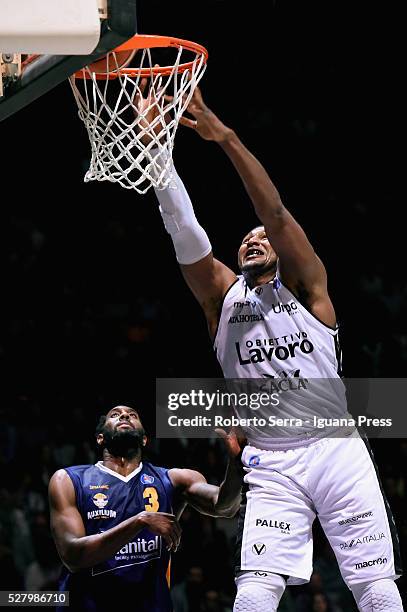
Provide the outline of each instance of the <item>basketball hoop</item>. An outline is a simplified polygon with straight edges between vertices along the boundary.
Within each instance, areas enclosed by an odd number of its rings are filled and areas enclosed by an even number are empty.
[[[86,183],[93,180],[117,182],[123,187],[144,194],[152,186],[157,189],[164,189],[171,184],[171,168],[175,134],[181,117],[188,105],[195,89],[205,71],[208,54],[205,48],[196,43],[172,37],[136,35],[100,60],[82,69],[69,79],[79,109],[78,113],[87,128],[92,153],[90,166],[84,178]],[[160,55],[168,65],[162,66],[157,60]],[[148,89],[144,90],[144,79],[148,79]],[[142,98],[143,102],[142,111],[138,105]]]

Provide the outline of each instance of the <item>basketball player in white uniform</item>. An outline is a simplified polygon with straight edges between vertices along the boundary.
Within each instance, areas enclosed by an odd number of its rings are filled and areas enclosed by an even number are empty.
[[[203,101],[200,91],[196,90],[188,110],[193,119],[185,117],[180,122],[196,131],[203,139],[218,142],[239,174],[261,223],[243,238],[238,255],[240,277],[214,257],[208,237],[196,219],[190,199],[180,178],[173,168],[174,188],[156,192],[165,226],[173,241],[177,258],[187,283],[203,308],[218,359],[227,378],[278,378],[326,380],[322,388],[321,416],[339,417],[347,415],[344,390],[340,377],[340,359],[335,312],[328,293],[326,271],[303,230],[284,206],[276,189],[262,165],[242,144],[234,131],[225,126]],[[239,515],[235,612],[254,610],[275,611],[286,585],[308,582],[312,571],[312,524],[317,514],[337,558],[342,575],[362,612],[402,610],[402,602],[394,581],[401,573],[397,534],[392,516],[383,495],[373,462],[365,443],[354,429],[319,436],[311,420],[301,428],[271,428],[267,431],[247,430],[248,443],[242,455],[247,493]],[[282,417],[311,416],[318,398],[311,392],[302,396],[294,393],[283,398],[278,408]]]

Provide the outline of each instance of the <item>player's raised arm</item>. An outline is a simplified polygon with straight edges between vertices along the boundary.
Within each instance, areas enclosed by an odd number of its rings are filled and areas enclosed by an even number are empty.
[[[176,189],[170,188],[160,191],[156,189],[156,195],[160,205],[160,210],[166,230],[170,235],[173,242],[177,260],[180,265],[185,280],[204,311],[211,331],[215,330],[218,318],[219,310],[223,297],[227,290],[236,280],[236,274],[213,256],[212,249],[208,236],[196,218],[190,198],[184,185],[173,166],[172,173]]]
[[[51,530],[57,549],[62,561],[70,572],[75,572],[85,568],[91,567],[112,557],[119,549],[130,541],[141,529],[146,528],[164,538],[170,550],[176,550],[179,544],[181,532],[179,525],[174,515],[160,512],[142,512],[101,533],[87,536],[82,518],[77,508],[74,486],[66,470],[60,469],[52,476],[49,486],[49,496],[51,519]]]
[[[194,129],[203,139],[217,142],[229,157],[237,171],[253,204],[256,213],[264,227],[268,238],[278,257],[281,278],[291,291],[299,298],[320,318],[329,325],[335,325],[335,314],[327,290],[327,282],[325,268],[316,254],[305,233],[284,205],[277,190],[263,166],[243,144],[233,130],[225,126],[215,114],[204,103],[201,93],[197,87],[187,110],[195,119],[183,117],[180,123]]]
[[[216,517],[233,517],[239,509],[241,497],[241,489],[243,481],[243,468],[240,460],[242,440],[239,440],[234,429],[228,434],[223,430],[217,429],[218,433],[223,439],[228,452],[229,458],[224,479],[219,487],[208,483],[203,475],[196,471],[188,469],[173,469],[168,472],[171,480],[180,493],[180,504],[176,511],[177,516],[180,516],[186,504],[189,504],[201,513]]]
[[[236,279],[236,274],[221,262],[214,258],[209,238],[197,219],[188,193],[174,166],[171,168],[173,179],[171,186],[163,190],[155,190],[156,196],[159,202],[159,209],[166,229],[172,239],[177,260],[181,267],[185,280],[201,305],[207,318],[210,331],[214,333],[217,323],[218,313],[223,297],[227,290]],[[145,122],[152,123],[156,118],[159,110],[154,106],[147,112],[151,102],[147,87],[147,80],[143,79],[141,86],[141,91],[146,92],[144,97],[139,94],[136,100],[136,104],[140,113],[145,113]],[[158,134],[162,127],[159,121],[155,128]],[[142,140],[146,143],[149,137],[147,133]]]

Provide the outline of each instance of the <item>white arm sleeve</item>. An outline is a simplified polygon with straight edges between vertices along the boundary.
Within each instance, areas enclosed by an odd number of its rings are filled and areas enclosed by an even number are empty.
[[[187,265],[195,263],[203,258],[211,252],[211,245],[205,230],[201,227],[196,218],[191,201],[184,185],[173,166],[172,165],[171,171],[173,179],[169,187],[163,190],[155,189],[155,193],[160,205],[159,208],[166,229],[173,241],[177,260],[180,264]]]

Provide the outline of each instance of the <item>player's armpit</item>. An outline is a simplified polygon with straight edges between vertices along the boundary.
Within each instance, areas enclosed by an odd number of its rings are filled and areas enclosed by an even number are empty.
[[[203,309],[207,320],[210,334],[213,337],[215,333],[224,296],[230,287],[237,279],[236,274],[229,268],[221,262],[213,257],[212,252],[196,263],[189,265],[181,265],[181,270],[188,285]]]

